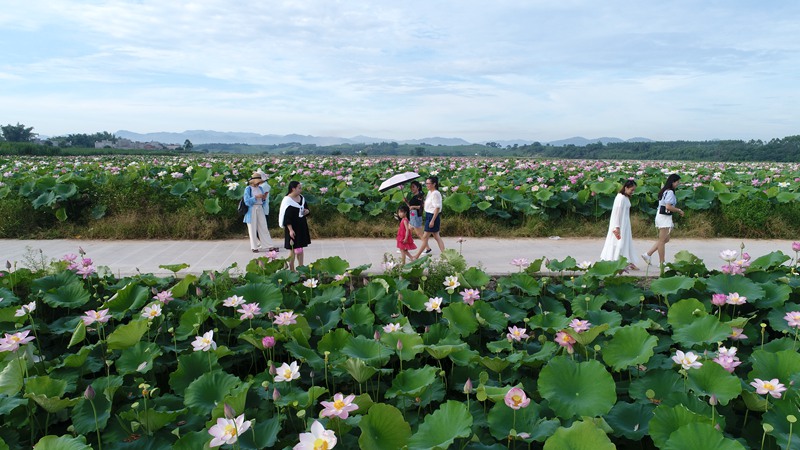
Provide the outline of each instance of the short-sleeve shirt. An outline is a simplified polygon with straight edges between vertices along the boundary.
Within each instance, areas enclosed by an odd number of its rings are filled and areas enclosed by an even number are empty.
[[[668,204],[675,206],[677,203],[677,199],[673,190],[668,190],[663,193],[662,199],[659,202],[659,207]]]
[[[441,213],[442,207],[442,198],[441,194],[437,189],[428,193],[425,200],[424,208],[425,212],[433,214],[437,207]]]

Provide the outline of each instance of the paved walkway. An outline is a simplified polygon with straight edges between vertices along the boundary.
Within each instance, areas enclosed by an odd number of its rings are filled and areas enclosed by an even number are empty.
[[[250,251],[247,239],[234,240],[200,241],[129,240],[123,241],[93,240],[0,240],[0,264],[9,261],[19,267],[31,265],[31,261],[59,259],[65,254],[78,252],[79,247],[83,248],[96,265],[109,267],[116,274],[124,276],[138,272],[165,275],[172,273],[158,266],[185,263],[191,266],[180,273],[200,273],[206,270],[222,270],[237,262],[243,273],[247,263],[256,255]],[[489,274],[506,274],[519,270],[509,263],[515,258],[526,258],[532,261],[543,256],[560,260],[572,255],[578,262],[598,260],[603,244],[603,239],[555,238],[521,239],[468,238],[460,245],[455,238],[444,238],[446,248],[460,249],[469,265],[480,266]],[[393,239],[317,239],[306,249],[305,262],[309,263],[320,258],[337,255],[348,261],[352,267],[371,263],[370,273],[380,272],[384,254],[397,255]],[[717,267],[723,263],[719,258],[719,252],[727,249],[738,250],[743,242],[747,252],[754,258],[779,250],[793,257],[791,241],[720,239],[704,240],[676,239],[667,245],[667,261],[671,260],[677,251],[686,250],[703,259],[709,267]],[[635,243],[639,253],[648,249],[654,241],[639,240]],[[638,270],[631,274],[645,276],[645,270]],[[281,249],[280,255],[287,256],[286,250]],[[644,269],[644,264],[637,260],[640,269]],[[434,247],[433,255],[439,254],[432,240]]]

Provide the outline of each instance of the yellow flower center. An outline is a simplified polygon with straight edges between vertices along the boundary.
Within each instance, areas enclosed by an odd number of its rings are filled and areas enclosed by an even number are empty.
[[[314,441],[313,446],[313,450],[327,450],[329,449],[327,441],[321,438],[318,438]]]
[[[293,378],[292,377],[292,371],[287,369],[287,370],[284,371],[284,378],[289,379]]]
[[[22,340],[17,336],[11,336],[10,339],[12,341],[15,343],[16,343]]]
[[[346,405],[342,400],[338,400],[334,401],[333,405],[335,409],[339,410],[343,409]]]
[[[237,435],[235,426],[232,424],[227,424],[225,427],[224,432],[225,430],[225,435],[231,436],[235,436]]]
[[[520,406],[522,402],[522,398],[518,395],[513,395],[511,398],[511,399],[515,406]]]
[[[764,389],[765,389],[769,391],[773,391],[776,389],[774,385],[769,382],[764,382],[764,386],[763,384]]]

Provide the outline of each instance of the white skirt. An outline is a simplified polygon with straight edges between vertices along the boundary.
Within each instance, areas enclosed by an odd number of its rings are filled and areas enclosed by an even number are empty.
[[[674,227],[673,223],[673,219],[671,215],[665,215],[658,213],[655,218],[655,224],[656,228],[670,228],[670,229]]]

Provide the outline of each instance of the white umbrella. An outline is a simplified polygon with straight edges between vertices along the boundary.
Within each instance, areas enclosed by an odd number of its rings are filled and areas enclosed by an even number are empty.
[[[382,192],[420,177],[420,175],[414,172],[406,172],[399,174],[395,175],[384,181],[379,187],[379,191]]]

